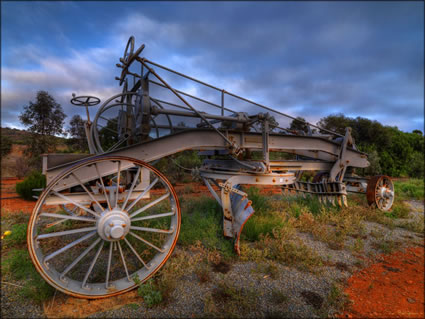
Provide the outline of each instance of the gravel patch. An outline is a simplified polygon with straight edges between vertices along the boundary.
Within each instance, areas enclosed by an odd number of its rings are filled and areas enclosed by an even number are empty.
[[[327,304],[328,297],[334,285],[343,283],[356,271],[373,261],[369,260],[360,263],[364,255],[372,257],[381,253],[378,244],[388,241],[396,243],[394,249],[398,250],[405,247],[423,243],[423,237],[418,237],[416,233],[397,227],[391,229],[378,223],[364,222],[363,235],[356,238],[348,237],[344,243],[344,249],[338,250],[331,249],[326,243],[316,240],[310,233],[296,233],[297,237],[323,259],[323,265],[318,265],[314,272],[302,271],[284,264],[270,261],[259,263],[238,261],[231,263],[230,268],[223,265],[210,268],[210,280],[201,283],[196,273],[190,273],[181,278],[167,301],[148,309],[142,301],[125,306],[119,309],[97,313],[88,318],[192,318],[210,316],[225,317],[230,310],[225,308],[223,313],[211,311],[211,303],[219,308],[219,301],[214,299],[216,293],[224,283],[235,289],[244,299],[245,305],[235,303],[236,314],[241,317],[253,318],[278,317],[315,318],[334,314],[337,310]],[[18,295],[19,287],[2,283],[2,318],[45,318],[42,307]],[[361,240],[363,244],[361,251],[355,251],[354,245]],[[2,279],[19,285],[20,283],[4,278]],[[416,210],[413,214],[423,214]],[[411,215],[408,220],[412,220],[415,215]],[[419,207],[415,200],[414,207]],[[273,269],[267,268],[272,263]]]
[[[410,201],[406,201],[406,202],[414,211],[415,212],[420,212],[424,213],[424,201],[414,200],[408,200]]]
[[[336,250],[332,249],[325,243],[317,240],[309,233],[298,233],[297,236],[301,239],[303,243],[309,247],[320,256],[327,262],[332,264],[343,263],[349,265],[353,265],[356,263],[357,259],[352,253],[346,250],[340,249],[342,250]]]
[[[35,303],[31,300],[19,296],[20,287],[14,286],[21,284],[18,282],[9,282],[9,279],[6,283],[2,281],[1,288],[1,318],[46,318],[43,311],[42,306]],[[1,280],[5,280],[4,276]]]

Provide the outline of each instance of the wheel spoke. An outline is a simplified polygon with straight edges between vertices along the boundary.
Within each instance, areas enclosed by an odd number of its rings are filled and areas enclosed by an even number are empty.
[[[159,180],[159,178],[157,177],[135,200],[130,204],[128,208],[123,208],[123,210],[125,210],[129,212],[140,199],[156,184]]]
[[[64,195],[52,190],[52,194],[53,193],[57,196],[62,198],[63,199],[68,201],[76,206],[77,206],[89,213],[96,216],[96,217],[100,217],[99,214],[98,214],[92,210],[78,203]]]
[[[100,118],[107,121],[115,123],[118,123],[118,121],[112,119],[108,119],[102,116],[99,116],[99,118]]]
[[[74,173],[70,174],[75,178],[80,185],[88,194],[91,199],[95,202],[96,202],[96,203],[101,210],[104,211],[103,207],[101,205],[94,197],[91,193],[81,181]]]
[[[103,129],[105,129],[109,131],[118,135],[118,131],[116,131],[112,130],[107,127],[103,126],[99,124],[97,124],[98,128],[99,126]]]
[[[119,192],[120,182],[121,165],[121,161],[118,161],[118,165],[117,180],[116,194],[115,199],[115,208],[117,207],[118,203]]]
[[[66,274],[81,260],[84,256],[88,254],[89,250],[90,251],[100,242],[101,238],[98,238],[87,248],[84,250],[84,252],[79,255],[61,274],[60,277],[62,280]]]
[[[174,229],[169,230],[165,230],[152,228],[144,227],[134,226],[130,226],[130,229],[139,230],[141,231],[152,232],[158,233],[171,234],[174,232]]]
[[[108,156],[94,157],[77,163],[61,174],[46,189],[29,221],[28,231],[30,256],[42,276],[54,287],[68,294],[83,298],[102,298],[121,293],[135,286],[132,276],[137,274],[142,282],[156,273],[171,255],[176,243],[180,227],[180,211],[177,197],[170,182],[154,168],[139,160],[121,156]],[[60,184],[67,188],[77,186],[68,191],[58,190]],[[119,148],[127,143],[123,142]],[[51,227],[56,224],[60,226]]]
[[[124,240],[129,247],[135,255],[144,266],[145,267],[146,267],[149,271],[150,267],[148,267],[140,256],[136,251],[134,248],[126,238],[124,238]]]
[[[132,222],[144,220],[147,220],[159,218],[170,216],[174,216],[175,214],[175,212],[168,212],[170,213],[165,213],[153,215],[141,217],[132,219]]]
[[[136,234],[130,231],[129,234],[146,244],[160,252],[163,253],[164,251],[148,241],[142,238]]]
[[[54,237],[62,236],[84,232],[92,231],[97,229],[97,227],[84,227],[86,228],[81,228],[70,230],[57,232],[39,235],[36,238],[37,240],[42,239]]]
[[[109,147],[108,152],[113,150],[119,146],[121,144],[127,140],[130,136],[130,135],[125,138],[120,140],[116,143],[110,148]]]
[[[94,231],[90,233],[89,233],[77,240],[52,253],[46,256],[45,257],[43,261],[45,262],[51,259],[59,254],[63,252],[85,240],[86,240],[96,234],[96,232]]]
[[[89,222],[96,222],[96,219],[83,217],[77,216],[67,215],[48,213],[41,213],[39,216],[54,218],[59,218],[65,220],[77,220]]]
[[[99,256],[104,245],[105,241],[102,241],[101,245],[100,245],[98,250],[87,272],[82,283],[82,284],[83,289],[86,285],[86,281],[87,283],[88,278],[91,273],[96,262]]]
[[[162,201],[170,196],[170,194],[168,191],[167,193],[155,200],[149,203],[138,210],[134,212],[130,215],[130,219],[131,218],[141,213],[146,210]]]
[[[125,200],[122,206],[122,210],[125,210],[125,206],[126,206],[129,199],[130,198],[134,188],[140,175],[141,169],[141,167],[139,166],[136,174],[135,175],[134,179],[129,190]]]
[[[377,200],[377,204],[378,208],[382,209],[383,198],[379,197],[378,202]]]
[[[112,210],[108,195],[107,196],[106,189],[106,188],[104,184],[103,179],[99,171],[99,169],[97,165],[97,163],[93,164],[95,165],[96,171],[99,178],[100,179],[103,190],[104,195],[107,202],[107,203],[109,210]]]
[[[73,209],[69,210],[66,206],[67,205],[61,205],[60,207],[69,214],[71,215],[75,215],[75,211],[79,208],[75,206]]]
[[[125,269],[126,275],[128,280],[131,281],[128,271],[124,256],[122,250],[122,248],[119,241],[117,243],[119,250],[122,262]]]
[[[111,242],[110,245],[109,253],[108,258],[107,270],[105,284],[105,286],[108,290],[109,286],[110,268],[111,266],[112,255],[114,244],[114,242]]]

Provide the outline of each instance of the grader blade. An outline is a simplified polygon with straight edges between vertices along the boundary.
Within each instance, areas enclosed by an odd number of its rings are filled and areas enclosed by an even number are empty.
[[[236,193],[231,193],[231,200],[232,210],[234,218],[233,223],[233,232],[235,239],[234,247],[237,254],[240,255],[240,237],[243,227],[249,218],[254,214],[254,210],[252,206],[252,202],[247,198]]]

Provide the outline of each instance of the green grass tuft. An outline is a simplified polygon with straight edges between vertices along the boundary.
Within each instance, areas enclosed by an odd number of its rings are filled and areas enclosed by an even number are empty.
[[[200,197],[202,198],[192,199],[187,202],[182,202],[183,209],[181,229],[179,239],[179,243],[185,246],[195,245],[198,241],[202,243],[203,246],[209,249],[217,249],[226,256],[230,256],[234,255],[233,250],[233,244],[231,240],[228,240],[223,237],[223,230],[222,226],[223,220],[221,207],[219,205],[214,199],[206,197]]]
[[[27,231],[28,224],[15,224],[10,227],[11,234],[3,239],[3,243],[4,247],[9,247],[17,245],[21,245],[26,243],[26,239]]]
[[[31,261],[27,250],[13,250],[8,253],[6,257],[3,257],[2,264],[2,269],[3,275],[9,275],[16,280],[23,280],[22,287],[18,292],[19,295],[23,297],[28,298],[40,303],[46,300],[52,296],[55,290],[54,288],[47,284],[47,282],[38,274]]]
[[[395,193],[396,198],[403,200],[413,199],[416,200],[424,200],[424,180],[422,179],[410,179],[406,181],[394,181]]]

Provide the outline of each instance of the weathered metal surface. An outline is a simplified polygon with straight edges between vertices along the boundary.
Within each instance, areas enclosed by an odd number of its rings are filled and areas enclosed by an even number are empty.
[[[323,204],[347,206],[347,192],[366,193],[369,204],[384,210],[391,209],[394,197],[394,187],[388,176],[377,176],[369,180],[345,174],[353,168],[364,168],[368,166],[367,154],[358,151],[352,138],[350,128],[342,135],[301,120],[176,71],[139,56],[145,45],[135,50],[135,39],[131,36],[117,66],[122,71],[117,79],[123,91],[104,101],[91,123],[88,107],[101,102],[95,97],[74,95],[70,103],[86,107],[87,119],[85,126],[90,155],[50,154],[43,158],[43,171],[49,184],[38,200],[30,220],[28,242],[31,258],[44,279],[57,289],[75,296],[89,298],[101,298],[115,295],[133,289],[138,282],[132,277],[137,274],[141,282],[151,277],[168,259],[176,243],[180,227],[180,207],[174,190],[166,177],[147,163],[187,150],[198,150],[200,155],[219,157],[205,159],[199,172],[206,185],[223,210],[223,232],[226,237],[234,238],[236,253],[240,253],[240,235],[246,222],[255,213],[247,194],[240,189],[242,185],[281,185],[285,193],[295,193],[305,196],[317,196]],[[84,275],[78,280],[70,278],[72,271],[87,256],[91,256],[91,263],[84,266]],[[106,265],[106,277],[103,282],[94,282],[92,273],[100,263]],[[151,242],[136,231],[166,237],[165,245]],[[64,239],[63,248],[41,249],[53,238]],[[288,129],[288,119],[306,124],[307,130],[299,131]],[[85,251],[68,261],[62,255],[77,247],[85,247]],[[301,181],[303,171],[321,171],[311,182]],[[117,267],[113,256],[122,262],[120,279],[113,278],[111,270]],[[154,220],[159,221],[163,219],[169,220],[162,229],[142,224]],[[209,90],[218,93],[215,101],[210,93],[201,98],[192,92],[203,93]],[[280,159],[280,153],[295,154],[295,160]],[[76,240],[65,244],[65,236],[80,236]],[[147,261],[142,258],[151,249],[155,255]],[[164,80],[176,78],[179,89]],[[52,227],[66,228],[57,232],[44,232]],[[77,223],[89,223],[88,227],[68,227]],[[160,211],[164,202],[171,207],[169,211]],[[143,243],[147,248],[141,252],[135,243]],[[64,269],[55,264],[58,260],[68,266]],[[211,182],[220,189],[218,193],[211,187]],[[41,225],[46,218],[54,219]],[[159,185],[162,191],[152,188]],[[144,206],[137,205],[144,200]],[[106,257],[104,247],[108,249]]]
[[[369,180],[366,193],[367,199],[369,205],[374,205],[381,210],[388,211],[392,206],[394,199],[394,186],[392,181],[390,177],[383,175],[377,175],[379,176],[374,176]]]

